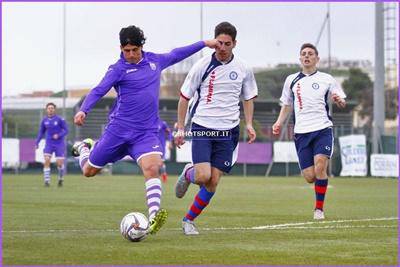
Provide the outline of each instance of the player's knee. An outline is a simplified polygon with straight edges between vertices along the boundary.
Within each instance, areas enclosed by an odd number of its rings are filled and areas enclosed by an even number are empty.
[[[83,175],[86,177],[92,177],[96,175],[98,171],[94,168],[89,167],[85,167],[83,170]]]
[[[314,183],[316,178],[315,177],[315,173],[313,172],[305,172],[304,171],[303,176],[308,183]]]
[[[209,182],[211,177],[211,171],[207,170],[199,169],[201,170],[196,170],[196,181],[201,184],[205,184]]]
[[[150,164],[146,166],[143,167],[143,171],[146,177],[157,177],[159,174],[159,172],[161,165],[157,163],[155,164]]]
[[[324,177],[328,174],[325,173],[327,173],[325,164],[316,164],[315,169],[315,173],[317,177]]]

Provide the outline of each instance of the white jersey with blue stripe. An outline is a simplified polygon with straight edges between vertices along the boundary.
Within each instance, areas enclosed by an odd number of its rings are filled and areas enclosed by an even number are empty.
[[[224,130],[231,129],[237,126],[240,121],[239,117],[240,113],[239,103],[240,99],[249,100],[257,96],[258,90],[254,75],[251,69],[246,66],[242,61],[235,56],[228,63],[223,63],[217,60],[214,53],[212,56],[202,57],[192,68],[188,74],[181,88],[181,96],[187,99],[191,99],[189,111],[193,122],[200,125],[211,129]]]
[[[312,132],[333,126],[332,120],[330,114],[328,100],[330,99],[330,95],[334,93],[338,94],[341,98],[345,98],[346,96],[337,81],[329,74],[317,71],[309,75],[304,74],[300,72],[290,75],[286,78],[280,100],[283,105],[288,105],[293,106],[295,124],[294,131],[296,133],[307,133]]]

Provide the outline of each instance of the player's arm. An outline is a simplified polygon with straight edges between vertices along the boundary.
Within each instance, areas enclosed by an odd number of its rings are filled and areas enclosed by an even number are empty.
[[[210,40],[200,41],[190,45],[173,49],[173,50],[168,53],[162,54],[160,54],[160,62],[162,69],[164,69],[181,61],[196,53],[205,47],[214,48],[215,48],[220,45],[216,39],[212,39]]]
[[[294,101],[290,87],[292,80],[296,75],[291,75],[286,78],[286,79],[284,84],[280,101],[282,105],[281,108],[279,115],[275,123],[273,124],[272,129],[272,133],[275,135],[279,135],[283,124],[287,118],[288,116],[292,111],[293,101]]]
[[[74,119],[74,123],[79,126],[83,126],[86,116],[98,101],[117,83],[122,75],[120,70],[110,67],[100,83],[94,88],[93,88],[85,98],[79,111],[75,114]]]
[[[66,123],[65,119],[61,119],[61,131],[58,136],[60,137],[58,138],[62,138],[65,137],[68,133],[69,132],[67,123]]]
[[[330,88],[331,95],[331,99],[339,108],[343,108],[346,106],[346,102],[345,100],[346,96],[344,92],[337,82],[332,76],[332,84]]]
[[[279,135],[283,124],[287,118],[288,116],[292,111],[292,106],[290,105],[282,105],[278,118],[272,127],[272,133],[275,135]]]
[[[35,143],[36,148],[38,148],[39,143],[45,133],[46,129],[44,125],[44,120],[42,120],[40,124],[38,135]]]
[[[174,138],[174,142],[175,144],[178,148],[185,143],[184,138],[185,121],[186,115],[188,108],[189,99],[184,96],[181,94],[178,104],[177,117],[178,117],[176,125],[176,130],[177,130],[176,134]]]
[[[246,75],[243,81],[242,91],[241,95],[243,99],[243,108],[247,133],[249,138],[248,143],[253,143],[256,138],[256,133],[253,127],[254,100],[258,95],[258,89],[254,75],[253,71],[250,68],[246,67]]]
[[[248,142],[249,144],[253,143],[256,138],[256,133],[253,127],[253,123],[254,103],[254,98],[251,98],[253,99],[243,101],[243,106],[245,121],[246,128],[249,139]]]

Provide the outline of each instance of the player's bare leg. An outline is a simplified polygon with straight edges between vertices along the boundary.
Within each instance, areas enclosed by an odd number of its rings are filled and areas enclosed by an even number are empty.
[[[149,232],[151,234],[157,233],[166,221],[167,217],[167,210],[160,208],[162,192],[162,189],[160,177],[160,169],[163,163],[160,154],[149,154],[139,159],[138,163],[142,170],[145,180],[146,194],[147,204],[149,212],[149,219],[150,223]]]
[[[44,185],[47,187],[51,186],[50,185],[50,178],[51,170],[50,166],[51,162],[51,155],[45,154],[44,157],[44,165],[43,169],[44,181]]]
[[[64,160],[64,158],[57,158],[56,163],[57,161],[58,175],[58,186],[61,187],[63,186],[63,182],[64,178],[63,178],[65,173]]]
[[[317,155],[314,157],[315,175],[316,177],[314,185],[316,197],[315,209],[314,214],[314,219],[320,220],[325,218],[324,211],[323,211],[325,196],[328,184],[328,178],[327,171],[329,160],[329,158],[325,155],[319,154],[321,155]]]

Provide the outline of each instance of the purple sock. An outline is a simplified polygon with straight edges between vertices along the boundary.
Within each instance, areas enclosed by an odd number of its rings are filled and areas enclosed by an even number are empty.
[[[193,183],[195,183],[195,171],[194,167],[192,167],[188,169],[185,174],[185,178],[186,178],[188,182]]]

